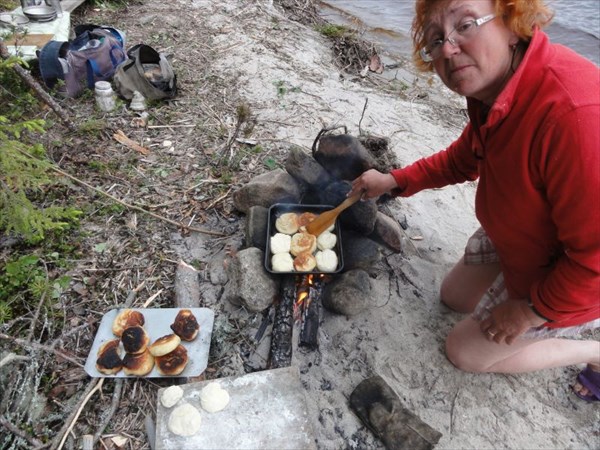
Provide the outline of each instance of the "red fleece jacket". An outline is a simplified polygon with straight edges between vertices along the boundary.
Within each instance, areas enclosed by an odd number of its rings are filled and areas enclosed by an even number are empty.
[[[545,326],[562,327],[577,325],[600,317],[600,71],[597,66],[563,46],[551,44],[543,31],[536,30],[520,66],[493,105],[485,122],[481,122],[483,103],[471,98],[467,99],[470,121],[459,138],[445,150],[392,173],[400,189],[397,195],[410,196],[423,189],[445,186],[479,178],[475,202],[476,216],[497,249],[509,296],[513,298],[531,299],[536,310],[551,321]]]

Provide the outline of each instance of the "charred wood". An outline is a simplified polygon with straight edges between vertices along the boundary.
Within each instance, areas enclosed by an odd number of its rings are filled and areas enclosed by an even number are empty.
[[[273,369],[278,368],[287,367],[291,365],[292,353],[292,339],[294,319],[293,318],[293,307],[295,302],[296,284],[294,276],[283,276],[281,281],[280,294],[278,300],[275,306],[275,312],[272,331],[270,353],[269,368]]]
[[[315,280],[314,285],[309,287],[308,296],[303,303],[302,318],[299,340],[299,345],[312,350],[318,348],[318,334],[320,318],[322,287],[322,282]]]

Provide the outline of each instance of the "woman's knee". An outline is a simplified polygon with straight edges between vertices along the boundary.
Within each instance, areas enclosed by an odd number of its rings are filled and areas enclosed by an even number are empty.
[[[446,339],[445,346],[446,355],[449,361],[457,368],[467,372],[480,373],[488,371],[489,363],[484,359],[482,359],[478,348],[473,343],[473,331],[467,330],[462,321],[452,329]]]

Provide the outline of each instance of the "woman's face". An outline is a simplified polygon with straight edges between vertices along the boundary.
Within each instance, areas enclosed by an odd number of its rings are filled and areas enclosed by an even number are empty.
[[[434,69],[447,87],[461,95],[475,98],[491,106],[512,74],[511,67],[513,52],[510,46],[518,42],[518,37],[506,27],[501,18],[497,17],[477,28],[471,39],[454,47],[449,41],[444,43],[441,56],[433,61]],[[475,19],[495,13],[493,0],[452,0],[443,4],[431,13],[425,29],[426,43],[439,38],[445,39],[454,28],[465,21]],[[456,38],[456,32],[451,36]]]

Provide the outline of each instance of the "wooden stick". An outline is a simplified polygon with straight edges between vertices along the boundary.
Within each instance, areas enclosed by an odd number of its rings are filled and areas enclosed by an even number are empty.
[[[84,398],[71,421],[70,422],[69,426],[63,436],[56,450],[61,450],[69,434],[72,430],[76,422],[84,407],[95,392],[101,389],[103,384],[104,378],[99,378],[95,386],[91,390]]]
[[[97,429],[97,430],[93,437],[93,442],[92,449],[98,441],[112,418],[118,407],[120,400],[123,386],[124,378],[120,378],[115,380],[115,386],[110,407]]]
[[[225,233],[208,230],[202,228],[190,227],[183,224],[167,218],[146,210],[140,207],[133,205],[127,203],[100,189],[93,186],[65,172],[53,165],[49,167],[54,171],[86,187],[91,190],[109,198],[125,207],[151,216],[158,219],[169,223],[188,231],[193,231],[205,234],[222,237],[227,236]],[[16,150],[31,158],[36,159],[35,157],[19,149]]]
[[[10,422],[3,416],[5,415],[0,415],[0,424],[11,433],[25,440],[30,444],[35,447],[41,447],[45,444],[33,437],[28,435],[28,434]]]
[[[36,349],[43,350],[47,352],[52,353],[82,368],[84,367],[81,363],[72,357],[66,354],[61,351],[36,342],[27,341],[23,339],[17,338],[1,333],[0,334],[0,339],[8,340],[22,347],[26,347]]]
[[[77,131],[77,127],[72,123],[65,111],[40,85],[31,75],[30,73],[18,64],[12,66],[13,69],[29,87],[33,90],[36,95],[54,111],[65,125],[72,131]],[[5,43],[0,39],[0,57],[6,60],[10,58],[11,55]]]

